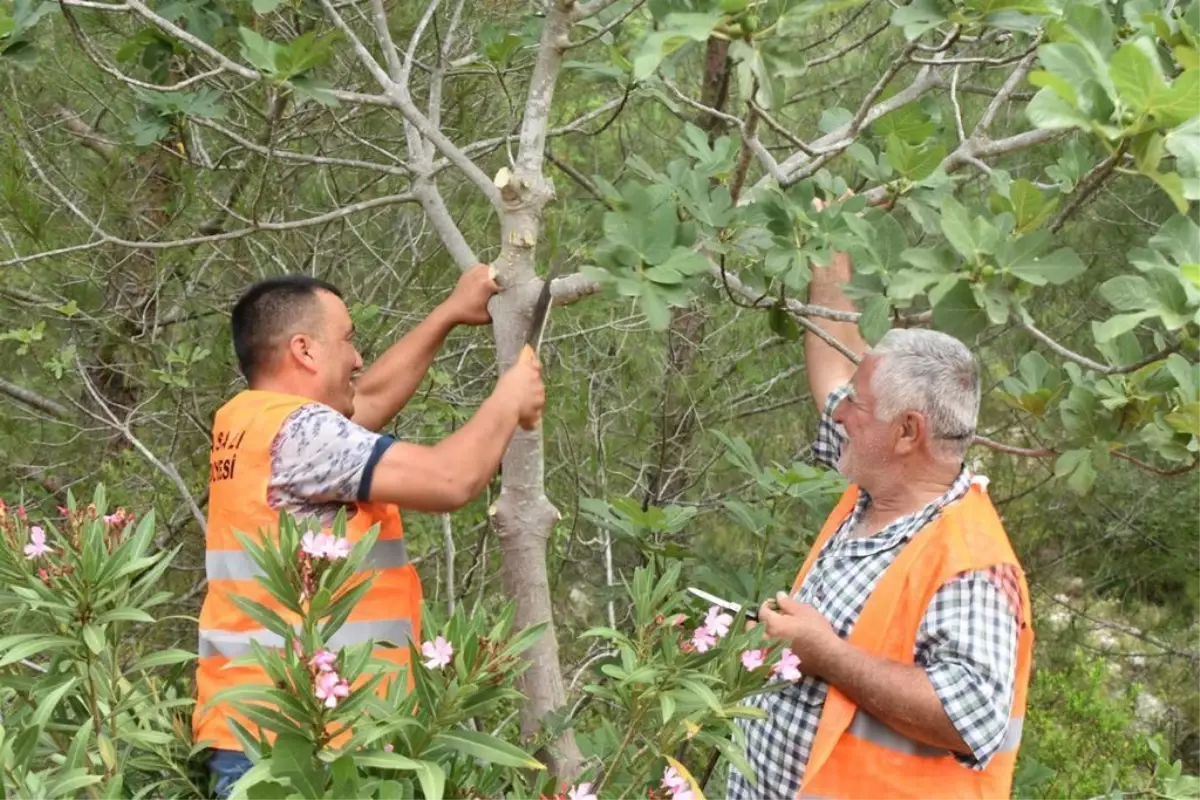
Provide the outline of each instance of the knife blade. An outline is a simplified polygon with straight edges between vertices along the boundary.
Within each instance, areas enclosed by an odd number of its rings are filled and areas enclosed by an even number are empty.
[[[717,596],[700,589],[693,587],[688,587],[687,591],[701,598],[730,612],[736,616],[744,610],[746,619],[758,622],[759,618],[756,609],[746,608],[738,604],[723,599]]]
[[[538,355],[540,347],[548,318],[548,312],[551,305],[551,276],[547,275],[533,309],[531,317],[532,321],[527,337],[526,344]]]
[[[526,346],[530,348],[536,357],[539,353],[540,347],[547,322],[549,310],[552,305],[551,284],[561,271],[567,259],[567,255],[562,253],[552,261],[546,273],[542,287],[531,313],[531,323],[526,340]]]

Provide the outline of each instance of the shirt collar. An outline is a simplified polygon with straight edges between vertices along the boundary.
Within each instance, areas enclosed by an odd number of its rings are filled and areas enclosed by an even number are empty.
[[[890,549],[908,540],[939,514],[947,506],[961,499],[972,485],[974,475],[964,466],[954,481],[945,492],[918,511],[895,520],[882,530],[870,537],[844,541],[842,550],[848,554],[863,555],[875,553]],[[854,525],[870,503],[870,496],[860,488],[858,500],[852,513],[838,533],[838,538],[843,538],[848,530]]]

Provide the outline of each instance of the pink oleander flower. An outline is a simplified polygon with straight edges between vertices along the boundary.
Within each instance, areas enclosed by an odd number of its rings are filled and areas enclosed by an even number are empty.
[[[674,795],[678,795],[678,793],[689,790],[689,784],[685,777],[680,775],[674,767],[668,767],[665,771],[662,779],[661,786],[668,789]]]
[[[336,654],[326,649],[322,649],[315,654],[309,662],[309,665],[315,668],[320,672],[324,673],[333,671],[337,656]]]
[[[23,522],[27,522],[27,514],[24,506],[18,506],[15,513],[19,519]]]
[[[348,539],[336,537],[326,533],[315,533],[310,531],[301,538],[301,550],[311,557],[332,560],[340,560],[345,558],[349,555],[351,547]]]
[[[322,533],[315,533],[310,531],[304,534],[301,540],[301,550],[310,556],[316,558],[323,558],[327,550],[327,541],[330,537],[326,534]]]
[[[727,613],[723,613],[719,607],[714,605],[708,610],[704,626],[715,638],[721,638],[728,634],[729,628],[733,621],[733,617]]]
[[[330,536],[326,549],[326,557],[332,560],[342,560],[349,556],[351,549],[351,545],[347,538]]]
[[[439,635],[435,640],[423,642],[422,653],[429,659],[423,663],[427,668],[432,669],[440,668],[449,664],[453,653],[453,647],[444,637]]]
[[[695,800],[695,795],[688,780],[682,776],[673,768],[669,768],[665,771],[663,780],[661,785],[666,788],[671,792],[671,800]]]
[[[802,677],[802,673],[798,668],[801,662],[799,658],[788,648],[784,648],[781,653],[779,662],[772,669],[772,674],[777,675],[787,681],[794,681],[798,680]]]
[[[572,787],[567,794],[568,800],[597,800],[597,795],[592,792],[592,784],[586,782],[580,784],[576,787]]]
[[[696,629],[691,640],[692,644],[698,652],[703,653],[715,645],[717,640],[713,633],[706,627],[703,626]]]
[[[765,658],[767,651],[766,649],[750,649],[742,652],[741,657],[741,661],[744,667],[748,671],[753,671],[763,666],[765,662]]]
[[[327,708],[336,708],[340,699],[349,696],[349,684],[335,672],[321,672],[317,677],[315,685],[315,696],[322,701]]]
[[[24,547],[24,552],[27,559],[32,560],[53,551],[46,543],[45,531],[39,526],[34,525],[30,531],[30,543]]]

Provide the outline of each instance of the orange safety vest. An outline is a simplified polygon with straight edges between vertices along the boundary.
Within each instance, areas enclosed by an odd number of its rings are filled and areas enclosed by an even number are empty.
[[[1015,692],[1005,741],[984,770],[974,770],[959,763],[948,751],[904,735],[858,707],[853,700],[831,685],[820,717],[798,798],[1009,798],[1026,705],[1033,646],[1028,584],[996,511],[982,486],[974,483],[963,498],[945,507],[939,517],[923,528],[907,543],[871,593],[847,641],[876,656],[912,665],[917,632],[931,600],[944,583],[961,573],[1006,564],[1016,569],[1021,596]],[[858,499],[858,487],[850,486],[826,522],[797,577],[792,594],[798,590],[823,547],[852,512]]]
[[[227,703],[209,704],[214,694],[227,688],[248,684],[271,684],[264,670],[256,666],[229,666],[229,660],[251,654],[251,640],[267,647],[283,647],[283,640],[242,612],[231,600],[232,595],[242,595],[269,607],[295,626],[300,618],[280,605],[254,577],[262,574],[232,532],[276,538],[279,512],[267,502],[272,442],[288,415],[313,400],[297,396],[254,390],[240,392],[215,414],[210,462],[210,493],[206,545],[207,593],[200,612],[196,707],[192,721],[196,741],[218,749],[242,750],[225,719],[232,717],[253,733],[257,727]],[[422,593],[418,575],[407,557],[400,515],[395,504],[359,502],[347,508],[346,537],[354,544],[378,523],[381,528],[376,542],[357,574],[375,573],[374,583],[327,645],[332,650],[371,639],[397,645],[375,649],[374,654],[402,666],[409,662],[408,641],[419,641]],[[382,695],[391,680],[384,680],[378,689]]]

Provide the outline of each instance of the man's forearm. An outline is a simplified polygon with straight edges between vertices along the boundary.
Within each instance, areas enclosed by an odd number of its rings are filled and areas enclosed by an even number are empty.
[[[420,384],[449,333],[456,324],[443,306],[439,306],[419,324],[394,344],[361,375],[356,386],[354,422],[370,430],[379,430],[390,421],[411,398]]]
[[[435,450],[457,469],[465,484],[468,499],[476,497],[496,473],[502,458],[519,424],[519,410],[516,404],[508,401],[503,395],[493,394],[485,400],[475,414],[464,426],[435,446]]]
[[[814,402],[822,409],[829,393],[849,380],[856,366],[814,333],[807,331],[804,342],[806,365]],[[847,253],[834,252],[828,267],[814,267],[809,289],[809,303],[839,311],[856,312],[853,302],[846,295],[842,287],[851,280],[851,262]],[[867,345],[859,332],[857,324],[852,322],[839,322],[813,316],[810,321],[860,357]]]
[[[848,696],[863,709],[903,735],[914,738],[931,745],[965,753],[971,752],[946,714],[943,706],[923,668],[883,659],[868,653],[839,638],[821,652],[812,654],[809,660],[811,670]]]

